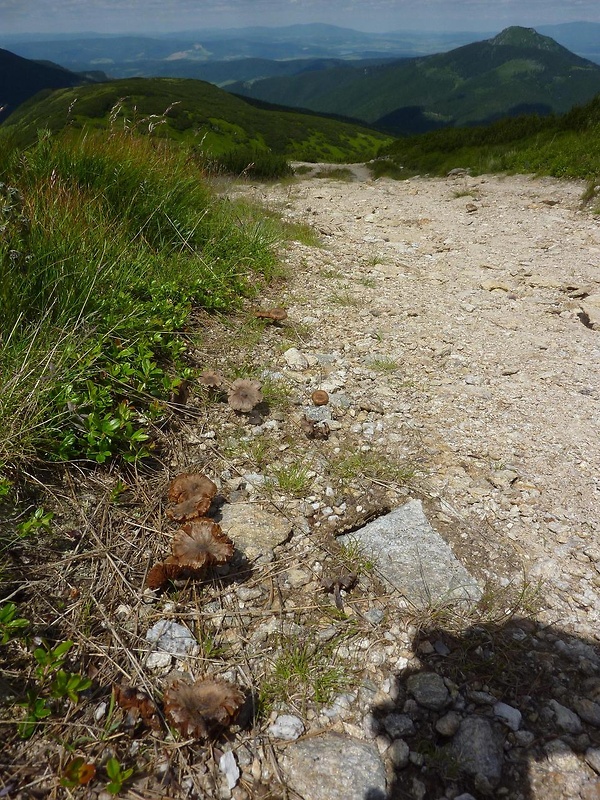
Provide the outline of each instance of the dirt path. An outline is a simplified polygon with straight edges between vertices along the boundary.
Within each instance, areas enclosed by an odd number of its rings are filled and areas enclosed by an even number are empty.
[[[292,276],[287,300],[290,316],[307,325],[306,352],[334,352],[343,362],[347,391],[370,392],[384,413],[373,445],[392,452],[403,447],[409,431],[419,436],[423,485],[430,497],[435,524],[473,572],[509,578],[521,565],[529,576],[543,579],[545,600],[542,618],[590,638],[597,634],[599,620],[600,546],[597,542],[600,501],[599,379],[600,333],[585,326],[580,319],[581,297],[600,291],[600,220],[579,207],[583,186],[546,179],[461,176],[457,178],[345,182],[308,179],[292,185],[241,189],[283,212],[287,219],[309,222],[323,235],[323,249],[296,245],[288,256]]]

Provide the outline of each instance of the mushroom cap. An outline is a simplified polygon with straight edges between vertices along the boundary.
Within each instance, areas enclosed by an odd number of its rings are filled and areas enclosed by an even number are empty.
[[[217,485],[205,475],[197,473],[181,473],[171,482],[168,492],[168,498],[171,502],[182,503],[190,499],[204,497],[213,498],[217,492]]]
[[[209,518],[202,518],[183,525],[181,529],[176,532],[172,544],[173,560],[179,565],[197,570],[208,565],[225,563],[232,557],[234,550],[233,542],[222,531],[220,525]]]
[[[261,384],[257,381],[245,379],[236,379],[231,385],[228,395],[228,403],[234,410],[247,413],[251,411],[255,406],[261,402],[263,398],[261,390]]]
[[[199,382],[210,388],[220,388],[224,382],[224,377],[220,371],[208,369],[202,372],[198,379]]]
[[[255,312],[255,316],[260,319],[269,319],[275,321],[281,321],[287,318],[287,313],[284,308],[279,307],[275,307],[267,310],[259,310]]]
[[[208,738],[212,732],[216,732],[232,722],[244,701],[244,695],[235,685],[218,678],[203,678],[192,683],[182,680],[175,680],[164,692],[164,711],[167,718],[184,736],[202,739]]]
[[[312,393],[311,398],[312,401],[315,406],[320,406],[329,404],[329,397],[328,393],[324,390],[317,390]]]
[[[166,514],[170,519],[178,521],[188,521],[199,517],[203,517],[209,510],[211,505],[211,498],[205,495],[200,495],[181,502],[166,510]]]

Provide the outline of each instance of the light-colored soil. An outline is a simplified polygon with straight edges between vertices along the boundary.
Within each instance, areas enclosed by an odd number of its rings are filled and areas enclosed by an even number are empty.
[[[597,542],[600,502],[599,377],[600,333],[585,326],[579,317],[580,296],[600,291],[600,220],[581,207],[582,185],[524,176],[340,182],[310,179],[291,185],[241,189],[282,212],[287,219],[311,223],[323,237],[322,250],[297,244],[288,255],[291,277],[287,298],[290,317],[308,324],[307,348],[312,352],[338,352],[349,375],[375,359],[397,361],[398,371],[379,370],[371,391],[386,406],[381,448],[393,451],[395,435],[411,429],[419,435],[425,490],[437,512],[434,522],[472,571],[508,577],[520,564],[526,573],[543,581],[545,600],[541,618],[590,637],[596,634],[599,619],[600,547]],[[352,386],[350,377],[344,391],[364,390],[364,379]]]

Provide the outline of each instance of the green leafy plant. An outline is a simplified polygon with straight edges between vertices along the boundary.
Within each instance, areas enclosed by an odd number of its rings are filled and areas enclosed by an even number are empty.
[[[17,528],[18,532],[21,537],[26,537],[41,530],[49,531],[54,514],[51,512],[46,512],[43,507],[38,507],[30,517],[18,525]]]
[[[14,603],[10,602],[0,606],[0,645],[6,645],[10,639],[19,637],[29,626],[29,620],[17,616],[18,612],[18,608]]]
[[[105,768],[109,781],[106,787],[106,791],[113,795],[119,794],[122,790],[125,783],[130,779],[134,772],[134,768],[130,768],[124,769],[117,758],[111,757],[106,761]]]
[[[75,704],[79,702],[80,694],[91,687],[92,681],[88,678],[77,673],[73,673],[63,669],[66,658],[74,643],[70,641],[64,641],[51,648],[45,644],[36,648],[32,654],[38,666],[34,669],[35,687],[27,691],[26,699],[19,704],[26,709],[25,719],[19,723],[18,730],[19,736],[24,739],[29,738],[34,732],[39,722],[50,716],[53,712],[52,700],[60,700],[68,698]]]

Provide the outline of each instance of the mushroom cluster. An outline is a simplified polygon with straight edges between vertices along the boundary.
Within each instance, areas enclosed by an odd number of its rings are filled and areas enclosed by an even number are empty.
[[[157,563],[149,570],[146,580],[147,586],[152,589],[161,589],[171,580],[182,578],[197,578],[202,576],[206,567],[226,563],[232,558],[234,551],[234,544],[223,532],[219,524],[204,515],[208,513],[213,499],[217,491],[216,485],[204,474],[182,473],[173,480],[168,491],[168,498],[174,505],[167,509],[167,516],[183,524],[175,533],[172,542],[172,554],[163,561]]]

